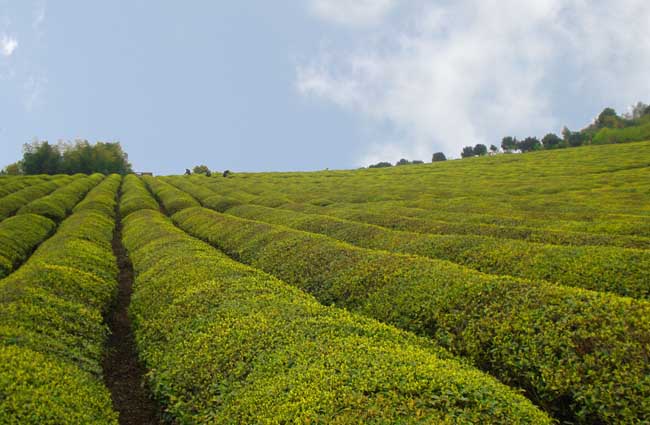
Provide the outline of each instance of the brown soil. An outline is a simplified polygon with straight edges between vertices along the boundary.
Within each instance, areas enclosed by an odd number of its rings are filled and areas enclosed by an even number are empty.
[[[138,425],[161,424],[160,407],[152,399],[144,380],[145,369],[138,361],[134,337],[129,316],[127,312],[131,297],[133,282],[133,269],[121,240],[121,222],[118,215],[114,237],[112,243],[114,253],[117,258],[119,269],[119,291],[115,304],[106,319],[112,333],[107,342],[106,355],[103,361],[104,382],[111,391],[114,409],[119,412],[119,423],[123,425]]]

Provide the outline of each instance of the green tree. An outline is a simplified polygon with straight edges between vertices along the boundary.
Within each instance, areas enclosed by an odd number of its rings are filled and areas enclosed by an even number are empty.
[[[509,152],[514,150],[518,148],[517,147],[518,142],[516,138],[509,136],[507,136],[502,139],[501,147],[504,151]]]
[[[442,152],[437,152],[435,153],[434,153],[432,158],[432,162],[437,162],[446,161],[447,159],[444,153]]]
[[[472,157],[475,156],[474,149],[472,146],[464,146],[463,149],[461,153],[461,157],[464,158]]]
[[[55,174],[59,173],[61,162],[61,154],[58,147],[50,144],[46,141],[41,142],[35,141],[23,145],[23,152],[22,169],[25,174]]]
[[[497,153],[499,149],[496,145],[492,144],[491,143],[489,150],[493,153]]]
[[[211,174],[211,172],[209,168],[205,165],[197,165],[192,170],[194,174],[201,174],[210,176]]]
[[[528,137],[523,140],[519,142],[517,146],[518,148],[521,152],[527,152],[539,150],[542,148],[541,142],[535,137]]]
[[[487,154],[488,150],[485,144],[476,144],[473,149],[474,155],[483,156]]]
[[[560,147],[562,143],[562,139],[560,137],[553,133],[548,133],[543,137],[542,142],[544,148],[547,149],[554,149]]]
[[[18,175],[22,174],[22,168],[21,170],[22,164],[19,162],[17,162],[6,166],[1,172],[0,170],[0,175]]]

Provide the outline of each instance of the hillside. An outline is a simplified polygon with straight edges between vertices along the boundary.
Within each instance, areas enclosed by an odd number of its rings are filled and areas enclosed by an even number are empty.
[[[241,173],[208,176],[6,176],[0,181],[0,423],[88,422],[119,423],[160,423],[161,419],[190,423],[510,423],[622,424],[650,422],[650,141],[490,156],[386,168],[311,172]]]

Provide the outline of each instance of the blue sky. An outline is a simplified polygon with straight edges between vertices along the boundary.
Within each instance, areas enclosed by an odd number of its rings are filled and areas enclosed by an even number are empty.
[[[0,165],[8,164],[20,158],[22,143],[34,140],[84,139],[121,142],[137,170],[174,174],[201,162],[213,168],[248,171],[350,168],[381,160],[396,161],[402,157],[426,160],[438,149],[456,157],[464,144],[497,143],[504,134],[541,136],[566,124],[575,129],[587,124],[605,105],[621,111],[638,100],[650,102],[650,33],[650,1],[624,0],[617,3],[549,0],[541,1],[301,0],[210,2],[111,1],[107,2],[0,0]]]

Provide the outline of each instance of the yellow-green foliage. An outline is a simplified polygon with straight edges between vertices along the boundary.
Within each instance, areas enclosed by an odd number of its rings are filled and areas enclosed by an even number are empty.
[[[222,212],[234,206],[242,204],[240,200],[226,196],[215,194],[215,192],[208,188],[207,182],[212,182],[212,178],[206,180],[194,177],[182,176],[174,176],[164,180],[181,190],[186,192],[199,201],[204,206],[211,209]],[[205,188],[203,185],[195,184],[195,182],[200,182],[205,184]],[[223,179],[224,181],[228,181],[227,179]]]
[[[570,286],[616,293],[637,298],[650,298],[650,250],[610,247],[580,246],[557,246],[472,235],[428,235],[390,230],[376,226],[322,215],[302,214],[297,212],[254,205],[246,205],[228,209],[228,213],[245,218],[283,225],[310,232],[319,233],[359,246],[417,255],[447,260],[473,268],[486,273],[508,275],[537,280],[542,279]]]
[[[159,205],[149,194],[149,192],[142,180],[133,174],[125,176],[122,188],[122,196],[120,202],[120,214],[123,218],[135,211],[143,209],[150,209],[159,210]]]
[[[172,214],[185,208],[201,205],[196,200],[186,193],[181,191],[175,187],[159,179],[154,178],[150,176],[144,176],[143,179],[153,194],[165,207],[168,213]]]
[[[0,199],[0,220],[8,217],[23,206],[35,200],[45,196],[57,189],[64,186],[74,180],[74,178],[69,176],[57,176],[55,180],[48,181],[24,188]]]
[[[101,360],[107,329],[102,317],[115,295],[117,286],[117,266],[111,247],[112,236],[115,223],[112,214],[115,208],[115,196],[107,196],[106,189],[115,189],[115,178],[111,177],[103,182],[87,195],[85,206],[62,222],[54,236],[43,243],[23,266],[0,282],[0,423],[17,424],[69,423],[117,424],[117,414],[113,411],[109,392],[101,381]]]
[[[148,375],[157,396],[165,402],[167,411],[180,423],[499,423],[550,423],[549,419],[522,396],[493,379],[459,362],[427,341],[398,330],[335,308],[321,306],[310,296],[266,274],[234,262],[208,245],[186,235],[157,211],[142,210],[129,215],[124,222],[124,240],[136,272],[136,288],[130,310],[135,323],[136,341],[142,358],[150,371]]]
[[[56,224],[48,218],[33,214],[25,214],[6,219],[0,222],[0,278],[4,277],[29,256],[35,247],[48,237],[56,228]]]
[[[0,198],[8,195],[30,186],[39,184],[46,181],[39,176],[11,176],[9,177],[5,177],[0,183]]]
[[[51,194],[31,202],[20,209],[17,214],[32,213],[42,215],[58,222],[67,216],[78,202],[94,187],[105,177],[100,174],[94,174],[87,177],[83,177],[56,190]]]
[[[117,174],[111,174],[102,183],[94,187],[86,198],[76,205],[73,210],[75,212],[86,210],[95,210],[109,216],[113,217],[115,213],[116,195],[122,181],[122,177]]]
[[[189,208],[174,215],[173,219],[182,229],[213,244],[234,257],[270,273],[313,294],[321,302],[341,306],[432,338],[442,346],[471,360],[474,364],[498,377],[505,383],[525,389],[531,399],[557,417],[580,423],[632,423],[650,420],[650,364],[647,359],[650,330],[650,303],[608,294],[506,277],[486,275],[448,262],[358,248],[322,236],[217,213],[203,208]]]

